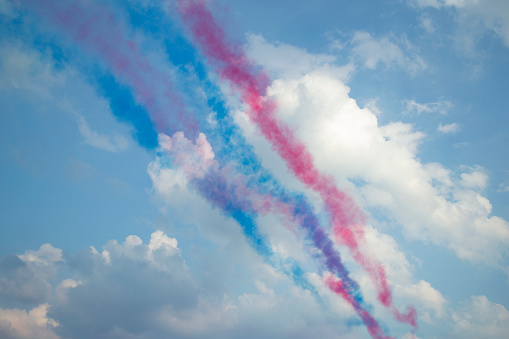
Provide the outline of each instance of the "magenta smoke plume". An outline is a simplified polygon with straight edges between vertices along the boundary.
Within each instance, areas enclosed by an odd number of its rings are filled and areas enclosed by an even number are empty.
[[[276,118],[276,103],[265,97],[265,90],[270,80],[262,71],[255,71],[254,66],[248,59],[240,46],[233,46],[227,42],[226,34],[206,7],[203,1],[192,1],[178,0],[178,6],[183,22],[188,28],[197,44],[209,61],[216,69],[222,79],[228,81],[232,89],[236,91],[244,102],[249,106],[248,115],[296,177],[308,187],[319,194],[332,221],[333,231],[335,237],[338,242],[348,247],[357,263],[365,268],[377,288],[379,301],[393,312],[397,320],[417,326],[415,308],[409,307],[407,314],[400,313],[393,303],[392,295],[383,265],[372,258],[368,258],[359,248],[359,243],[364,241],[363,225],[365,217],[351,197],[338,189],[334,183],[333,178],[319,171],[314,164],[312,155],[303,143],[298,140],[288,126]]]
[[[167,74],[160,71],[142,54],[138,45],[127,37],[121,25],[115,21],[108,8],[100,5],[91,6],[85,3],[77,2],[42,0],[23,0],[24,5],[34,10],[51,21],[53,25],[79,45],[105,62],[116,77],[120,79],[132,88],[138,102],[144,105],[158,131],[171,134],[181,129],[193,137],[197,136],[199,125],[192,114],[187,111],[183,98],[173,90],[173,85]]]

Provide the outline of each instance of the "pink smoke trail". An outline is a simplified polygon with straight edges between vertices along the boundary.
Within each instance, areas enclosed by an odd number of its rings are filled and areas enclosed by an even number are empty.
[[[366,326],[371,336],[376,339],[394,339],[393,337],[385,335],[378,323],[358,302],[347,290],[341,280],[329,276],[324,279],[325,284],[329,287],[330,290],[334,292],[345,300],[350,303],[359,315]]]
[[[234,169],[220,166],[219,162],[215,159],[215,155],[211,145],[208,142],[205,134],[200,133],[194,142],[185,137],[183,132],[178,131],[171,137],[164,134],[159,134],[159,141],[160,147],[168,153],[172,159],[172,163],[182,170],[188,181],[196,179],[202,179],[208,175],[209,171],[213,171],[230,183],[230,188],[221,193],[229,197],[224,201],[235,200],[243,207],[243,210],[256,212],[258,214],[266,215],[270,213],[274,213],[284,217],[282,221],[289,228],[298,222],[292,212],[292,207],[279,199],[269,194],[263,194],[258,192],[256,188],[249,188],[245,183],[249,180],[244,174],[236,173]]]
[[[184,130],[195,136],[198,129],[198,122],[186,111],[184,101],[181,96],[175,93],[167,74],[158,71],[142,53],[136,43],[128,39],[121,24],[116,21],[107,7],[94,4],[92,5],[82,1],[72,2],[62,2],[50,0],[21,0],[23,5],[35,11],[50,22],[57,29],[87,51],[100,57],[112,71],[115,76],[123,80],[134,90],[136,100],[146,107],[152,121],[159,131],[167,131],[174,132],[178,124]]]
[[[303,143],[298,140],[288,126],[275,117],[276,103],[264,97],[265,90],[270,81],[262,71],[254,72],[254,65],[248,60],[240,46],[233,46],[227,42],[226,35],[206,7],[203,1],[178,0],[178,8],[184,24],[188,26],[192,35],[204,54],[215,66],[221,78],[229,81],[231,87],[239,92],[242,99],[249,107],[248,113],[251,119],[258,127],[264,136],[298,179],[321,196],[327,211],[331,215],[334,237],[341,243],[349,248],[355,260],[365,268],[378,290],[378,300],[392,311],[398,321],[406,322],[417,328],[416,311],[412,306],[408,308],[407,314],[402,314],[393,304],[392,295],[383,265],[375,260],[366,257],[359,249],[359,241],[364,241],[363,226],[364,216],[355,203],[353,199],[337,188],[332,177],[322,173],[315,167],[312,156]]]

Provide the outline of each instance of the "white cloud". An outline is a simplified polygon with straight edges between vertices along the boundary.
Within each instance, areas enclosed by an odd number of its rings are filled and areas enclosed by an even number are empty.
[[[509,332],[509,312],[504,306],[489,301],[486,296],[472,296],[470,304],[460,308],[452,315],[454,323],[454,333],[450,336],[453,338],[473,339],[478,338],[494,339],[505,338]]]
[[[367,245],[364,249],[386,265],[391,282],[398,286],[395,290],[395,296],[403,306],[409,304],[416,304],[425,312],[434,311],[433,316],[441,317],[443,300],[439,292],[432,288],[429,283],[422,281],[413,283],[412,273],[413,269],[402,252],[398,250],[396,242],[390,236],[382,234],[371,228],[367,228]],[[258,224],[263,233],[267,234],[274,251],[284,258],[289,256],[305,263],[309,254],[303,251],[303,246],[291,232],[283,227],[279,221],[271,215],[258,218]],[[189,171],[184,168],[174,169],[161,168],[160,159],[149,166],[149,171],[154,183],[154,190],[160,198],[165,200],[176,209],[179,204],[176,200],[185,195],[182,189],[186,187],[186,181],[183,174]],[[179,153],[175,148],[175,142],[167,137],[161,137],[160,141],[165,149]],[[170,316],[167,320],[172,323],[180,322],[183,326],[186,322]],[[363,286],[363,292],[372,288],[370,280],[360,277],[368,282]],[[194,152],[187,147],[190,156],[195,153],[202,153],[193,145]],[[410,147],[412,138],[402,141]],[[374,304],[378,303],[375,296],[369,299]],[[188,165],[193,166],[192,162],[186,160],[184,167]],[[196,316],[201,318],[206,316],[200,312]],[[180,183],[176,184],[175,178],[179,178]],[[189,210],[189,207],[182,207],[181,210]],[[412,285],[406,288],[399,288],[407,285]],[[393,321],[390,315],[387,320]],[[201,212],[207,214],[210,212]]]
[[[247,34],[247,40],[246,51],[251,57],[264,64],[265,69],[284,78],[300,76],[314,69],[322,69],[335,74],[338,77],[345,81],[349,78],[351,73],[354,69],[353,65],[348,65],[341,67],[331,65],[336,60],[336,56],[324,54],[312,54],[303,49],[279,42],[273,44],[267,42],[261,35]]]
[[[28,311],[17,309],[4,309],[0,308],[0,336],[5,339],[31,339],[35,338],[40,339],[59,339],[60,337],[53,332],[54,328],[58,326],[57,322],[47,317],[48,309],[48,304],[42,304]]]
[[[438,131],[443,133],[445,134],[449,134],[456,133],[459,129],[459,125],[456,123],[454,123],[443,125],[440,123],[437,129]]]
[[[50,281],[56,277],[58,271],[58,267],[63,263],[62,250],[55,248],[49,244],[43,244],[38,251],[27,251],[25,254],[17,256],[8,256],[0,261],[0,300],[3,305],[9,305],[16,304],[25,307],[46,302],[51,295],[52,289]]]
[[[473,168],[465,167],[466,171],[467,170],[471,172],[467,172],[461,173],[461,184],[465,187],[471,189],[482,189],[486,188],[488,181],[488,177],[483,168],[478,166]]]
[[[400,338],[403,339],[421,339],[421,338],[412,333],[408,332],[410,333],[406,333],[403,337]]]
[[[185,174],[188,180],[199,178],[203,178],[206,172],[212,167],[217,166],[217,162],[214,159],[215,155],[204,134],[200,133],[195,143],[185,137],[183,132],[177,132],[171,137],[161,133],[158,138],[161,149],[167,152],[173,160],[175,166],[178,166],[181,171]]]
[[[441,8],[452,7],[456,9],[463,17],[459,24],[465,30],[462,34],[473,34],[467,32],[477,28],[477,21],[480,21],[484,29],[491,30],[500,37],[505,45],[509,47],[509,3],[504,0],[485,0],[481,1],[477,0],[409,0],[409,3],[418,7],[428,7]],[[472,38],[463,37],[463,42]]]
[[[385,37],[377,39],[369,33],[360,31],[362,32],[356,32],[350,42],[352,46],[352,54],[354,58],[361,61],[366,68],[371,69],[377,68],[379,64],[383,64],[387,67],[391,67],[398,66],[411,73],[414,73],[423,70],[427,67],[424,61],[415,51],[411,43],[405,39],[398,44]]]
[[[499,184],[499,189],[496,191],[500,193],[506,192],[509,192],[509,184],[507,183],[503,183]]]
[[[420,24],[420,26],[424,28],[428,34],[429,32],[430,34],[435,32],[435,28],[433,22],[433,20],[428,16],[422,16],[419,18]]]
[[[63,303],[67,302],[67,291],[72,288],[74,288],[80,285],[82,285],[82,281],[77,281],[73,279],[65,279],[61,282],[55,288],[55,295],[58,301],[58,302]]]
[[[54,89],[60,87],[64,84],[65,80],[63,76],[53,70],[51,66],[44,62],[38,52],[21,47],[19,43],[2,40],[3,45],[0,49],[0,71],[2,75],[0,78],[0,89],[5,90],[27,91],[33,93],[33,97],[39,99],[47,100],[52,98]]]
[[[62,262],[63,260],[62,254],[62,250],[54,247],[50,244],[43,244],[38,251],[28,251],[24,254],[18,257],[25,262],[29,263],[33,263],[39,266],[48,266],[53,264],[57,262]]]
[[[405,109],[403,113],[414,113],[418,114],[425,113],[434,113],[447,114],[449,109],[450,109],[454,106],[451,102],[444,100],[440,100],[435,102],[425,103],[418,103],[413,100],[405,100],[401,103],[404,105]]]
[[[429,282],[422,280],[416,281],[413,276],[414,268],[400,249],[394,238],[377,230],[371,226],[365,227],[365,238],[366,242],[362,250],[369,257],[375,258],[384,265],[388,279],[392,288],[394,302],[397,308],[403,310],[408,305],[413,305],[418,311],[419,319],[431,323],[443,317],[445,310],[446,300],[439,291],[432,287]],[[362,271],[355,271],[355,277],[359,282],[367,300],[375,307],[377,317],[386,321],[391,321],[390,316],[386,309],[382,308],[376,300],[376,293],[366,272]],[[349,257],[348,261],[353,261]]]
[[[377,116],[381,115],[382,112],[381,111],[378,107],[378,98],[368,100],[364,105],[364,109],[365,108],[369,110],[374,114]]]
[[[13,40],[8,40],[4,38],[0,50],[0,87],[6,95],[11,95],[21,102],[29,100],[40,109],[31,110],[30,114],[70,114],[77,119],[79,132],[84,138],[84,143],[100,149],[115,153],[127,150],[128,146],[128,139],[123,135],[128,133],[129,127],[122,125],[112,116],[108,102],[97,94],[96,89],[71,66],[64,64],[59,68],[55,67],[53,59],[49,51],[41,52],[25,46],[21,41]],[[95,121],[99,121],[103,128],[119,130],[108,135],[96,131],[90,127]],[[86,116],[82,114],[77,112],[86,112]]]
[[[268,337],[305,339],[314,336],[333,338],[369,338],[363,326],[351,328],[344,323],[355,314],[341,299],[327,291],[318,278],[320,294],[323,299],[337,305],[332,313],[309,292],[296,287],[282,275],[261,274],[260,267],[271,268],[258,258],[232,252],[227,244],[227,258],[237,263],[223,274],[217,274],[224,266],[229,267],[228,260],[221,260],[221,245],[207,253],[213,263],[210,268],[216,271],[213,280],[222,281],[224,285],[217,293],[210,285],[218,284],[198,271],[192,272],[184,262],[177,240],[168,236],[163,231],[155,231],[146,245],[137,235],[130,235],[121,243],[111,240],[102,248],[102,254],[93,248],[70,257],[66,267],[61,273],[76,272],[80,280],[68,278],[59,282],[54,278],[56,298],[48,297],[49,303],[40,304],[29,311],[16,308],[0,310],[0,334],[2,338],[17,339],[99,338],[110,339],[124,338],[153,339],[164,337],[193,338],[205,336],[209,338],[251,338]],[[38,261],[42,258],[50,262],[60,262],[57,249],[46,246],[43,250],[26,252]],[[246,275],[244,284],[234,283],[239,274]],[[188,256],[193,256],[191,247]],[[106,251],[109,259],[105,260]],[[230,290],[233,285],[236,291]]]
[[[354,45],[353,51],[354,55],[362,59],[363,59],[365,67],[372,69],[376,68],[379,62],[389,65],[393,63],[402,64],[404,59],[402,50],[394,43],[390,42],[388,38],[384,38],[377,40],[368,33],[366,32],[356,32],[352,40]]]
[[[419,302],[420,318],[427,320],[432,318],[428,314],[422,312],[428,312],[428,310],[434,310],[436,318],[441,318],[444,313],[444,308],[446,301],[442,294],[437,290],[432,287],[430,283],[422,280],[417,283],[413,284],[398,285],[396,288],[397,293]]]
[[[429,7],[439,8],[441,5],[441,0],[408,0],[409,4],[417,6],[422,7],[430,6]]]
[[[128,146],[128,142],[127,138],[119,134],[115,134],[111,136],[104,135],[97,132],[91,129],[86,121],[82,116],[78,116],[79,124],[79,130],[81,134],[85,139],[85,143],[97,148],[105,150],[111,152],[116,153],[127,150]]]
[[[340,187],[352,193],[354,197],[368,208],[384,208],[391,220],[400,225],[408,239],[419,239],[450,248],[461,258],[489,263],[496,266],[502,264],[509,238],[509,223],[504,219],[491,215],[491,205],[488,199],[475,191],[484,185],[483,176],[471,174],[471,170],[461,170],[455,173],[438,164],[422,164],[418,157],[417,148],[424,135],[415,131],[412,125],[396,121],[386,125],[379,125],[376,115],[368,109],[360,109],[355,101],[349,97],[349,88],[338,78],[319,70],[297,78],[275,80],[268,92],[279,104],[278,116],[295,129],[298,137],[307,145],[314,156],[317,166],[327,173],[333,173]],[[247,119],[241,119],[242,113],[236,116],[247,138],[255,147],[265,166],[272,170],[281,181],[293,188],[302,189],[300,185],[291,180],[284,165],[277,160],[269,145],[260,137]],[[453,104],[444,100],[423,104],[410,100],[405,102],[408,111],[445,113]],[[360,182],[361,196],[348,179]]]
[[[122,244],[112,239],[103,248],[103,256],[95,250],[82,253],[79,260],[74,259],[70,265],[80,273],[80,281],[69,279],[60,282],[60,296],[51,307],[51,315],[60,325],[58,331],[63,337],[84,338],[99,337],[114,338],[116,333],[123,332],[126,336],[144,334],[144,338],[153,327],[157,314],[167,307],[178,313],[196,305],[197,284],[184,262],[176,240],[169,237],[159,230],[152,234],[149,244],[144,244],[138,236],[129,235]]]

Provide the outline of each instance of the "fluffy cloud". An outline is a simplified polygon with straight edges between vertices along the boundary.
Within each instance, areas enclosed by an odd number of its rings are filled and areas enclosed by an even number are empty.
[[[47,317],[48,309],[48,304],[42,304],[28,311],[17,309],[4,309],[0,308],[0,336],[5,339],[30,339],[34,338],[43,339],[59,339],[59,336],[53,332],[54,328],[58,326],[58,323]]]
[[[460,23],[461,26],[470,25],[470,30],[473,24],[474,28],[479,21],[481,25],[484,29],[491,30],[500,37],[505,45],[509,47],[509,3],[504,0],[486,0],[482,1],[474,0],[409,0],[410,4],[417,7],[454,8],[459,12],[462,17]]]
[[[43,244],[38,251],[27,251],[24,255],[15,256],[11,255],[4,258],[0,258],[0,302],[4,305],[14,306],[20,305],[24,307],[37,305],[44,302],[50,298],[52,293],[52,288],[49,280],[55,278],[57,273],[59,264],[63,262],[62,251],[53,247],[49,244]]]
[[[121,243],[111,239],[100,251],[92,247],[86,251],[68,257],[62,262],[61,250],[45,244],[39,251],[29,251],[22,255],[25,260],[40,265],[50,265],[60,262],[60,276],[72,274],[74,278],[67,278],[61,281],[54,277],[49,284],[54,294],[46,296],[47,302],[35,306],[27,310],[16,308],[0,308],[0,335],[4,338],[20,339],[39,338],[43,339],[76,338],[125,338],[152,339],[164,337],[193,338],[251,338],[268,337],[305,339],[314,336],[336,338],[368,338],[364,327],[348,326],[346,322],[355,319],[353,311],[340,299],[325,288],[319,278],[309,277],[317,285],[321,298],[331,304],[330,308],[318,301],[314,295],[294,286],[292,282],[276,272],[260,274],[263,270],[270,272],[271,267],[245,255],[234,255],[232,260],[238,261],[239,266],[250,266],[247,270],[214,275],[214,279],[227,282],[218,292],[209,286],[212,282],[197,272],[193,273],[183,259],[177,240],[160,231],[152,233],[149,243],[144,243],[138,236],[130,235]],[[219,250],[213,250],[209,255],[214,261],[214,269],[219,269],[223,264]],[[239,275],[247,275],[248,284],[239,285],[230,278]],[[229,283],[235,283],[235,293]],[[41,271],[37,275],[44,277],[45,272]]]
[[[509,312],[504,306],[489,301],[486,296],[472,296],[470,303],[459,309],[452,315],[454,322],[454,334],[451,335],[452,338],[463,338],[467,339],[482,338],[504,338],[509,332]]]
[[[363,251],[378,259],[385,264],[390,281],[394,288],[395,296],[399,305],[416,304],[423,313],[423,318],[428,321],[435,317],[441,317],[445,300],[440,293],[427,282],[414,280],[412,274],[413,268],[405,256],[399,249],[394,239],[387,235],[380,232],[369,226],[366,230],[366,243]],[[305,251],[301,242],[288,230],[283,227],[274,216],[270,215],[258,219],[261,231],[268,235],[274,251],[284,257],[290,256],[297,259],[302,263],[307,263],[309,254]],[[192,200],[192,193],[182,191],[186,186],[185,176],[179,173],[186,169],[174,169],[162,168],[160,159],[149,166],[149,172],[154,183],[154,192],[160,198],[171,204],[175,208],[180,205],[179,198],[190,194]],[[363,271],[356,273],[355,277],[361,282],[362,289],[368,302],[374,305],[378,304],[375,291],[369,278]],[[387,316],[382,307],[375,306],[380,317],[389,322],[393,321],[392,316]],[[326,291],[321,291],[329,300],[337,298],[334,294],[329,295]],[[342,314],[351,312],[348,306],[340,307]],[[180,207],[179,209],[188,211],[194,207]],[[315,284],[321,285],[320,279],[315,279]],[[204,211],[200,214],[213,214]],[[189,213],[192,215],[196,217],[194,213]],[[351,257],[349,262],[353,263]]]
[[[49,65],[41,60],[37,52],[30,50],[25,50],[19,42],[2,41],[3,45],[0,49],[0,67],[2,74],[0,81],[0,88],[7,91],[25,91],[33,94],[32,96],[39,99],[47,100],[52,98],[53,90],[61,88],[64,84],[65,80],[63,76],[53,71]]]
[[[50,315],[62,325],[57,329],[64,337],[83,338],[114,337],[119,330],[136,335],[146,332],[153,326],[158,315],[162,308],[170,308],[176,312],[192,308],[197,302],[196,284],[181,256],[176,240],[167,236],[162,231],[157,231],[152,234],[149,244],[144,244],[139,237],[132,235],[127,237],[122,244],[112,240],[104,246],[101,254],[92,248],[74,268],[80,271],[80,283],[68,280],[61,285],[66,289],[59,303],[52,307]]]
[[[353,182],[360,183],[357,187],[363,194],[356,197],[369,208],[382,208],[394,223],[400,224],[408,238],[428,241],[450,248],[461,258],[488,263],[495,266],[503,263],[504,251],[509,241],[509,223],[504,219],[491,215],[491,203],[476,190],[484,184],[479,174],[473,175],[469,169],[455,173],[438,164],[422,164],[417,155],[417,148],[424,135],[414,130],[412,125],[396,121],[385,125],[379,125],[376,115],[366,108],[361,109],[349,95],[349,88],[340,80],[328,73],[318,70],[309,73],[299,78],[274,80],[269,92],[279,103],[279,115],[291,126],[296,127],[298,136],[305,142],[314,155],[317,165],[329,173],[334,173],[340,187],[350,190]],[[242,125],[247,137],[251,141],[266,164],[285,182],[292,183],[287,179],[286,169],[272,159],[270,148],[266,146],[246,120]],[[447,103],[419,105],[415,109],[440,111]],[[308,118],[311,111],[314,119]]]
[[[461,185],[467,188],[474,189],[483,189],[487,187],[488,177],[483,168],[477,166],[475,167],[464,167],[465,171],[464,173],[461,173]]]
[[[335,61],[336,57],[332,55],[322,54],[317,55],[308,53],[306,51],[284,43],[278,42],[274,44],[268,43],[261,35],[248,34],[247,39],[246,52],[257,60],[264,64],[267,70],[284,78],[300,76],[314,69],[323,69],[334,74],[343,80],[347,80],[354,69],[353,65],[347,65],[343,67],[333,66],[330,64]],[[291,65],[294,67],[287,67]]]
[[[442,318],[446,312],[446,300],[440,292],[431,286],[429,282],[423,280],[417,281],[413,278],[414,267],[409,261],[396,242],[391,236],[382,233],[371,226],[366,226],[365,241],[363,252],[369,254],[377,259],[384,264],[388,278],[393,289],[393,294],[397,305],[402,308],[406,305],[414,305],[418,310],[420,319],[425,322],[432,323]],[[355,271],[354,275],[360,283],[362,288],[366,295],[367,300],[374,305],[377,312],[377,317],[386,321],[390,321],[386,311],[377,304],[376,297],[376,293],[366,272],[360,271]]]
[[[375,69],[380,64],[390,67],[398,66],[413,74],[426,68],[426,64],[422,58],[416,53],[411,43],[405,39],[399,44],[386,37],[378,38],[373,37],[369,32],[356,32],[350,42],[352,46],[352,54],[355,60],[359,60],[367,69]]]
[[[446,134],[456,133],[459,129],[459,125],[456,123],[454,123],[443,125],[440,123],[437,129],[440,132]]]

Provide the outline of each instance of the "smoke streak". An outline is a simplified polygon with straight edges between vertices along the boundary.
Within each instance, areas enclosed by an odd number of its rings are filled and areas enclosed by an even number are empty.
[[[325,280],[326,285],[334,292],[342,297],[351,304],[366,326],[371,336],[376,339],[394,339],[393,337],[385,335],[383,331],[376,320],[349,294],[346,291],[346,289],[342,281],[335,279],[331,277],[326,277]]]
[[[281,210],[286,210],[286,206],[269,195],[261,194],[255,190],[248,188],[246,184],[246,177],[227,167],[221,167],[219,163],[215,158],[213,151],[204,134],[200,133],[195,143],[185,138],[183,132],[177,132],[171,137],[160,135],[160,143],[161,147],[171,159],[172,163],[183,171],[189,183],[207,200],[238,222],[251,245],[268,263],[288,276],[298,285],[310,291],[318,298],[317,292],[306,278],[303,270],[296,261],[290,258],[281,258],[273,252],[265,235],[260,232],[256,224],[257,215],[270,213],[276,205]]]
[[[392,296],[383,265],[365,256],[359,249],[359,242],[364,240],[363,230],[364,216],[351,197],[342,192],[335,186],[333,178],[322,173],[315,167],[312,156],[307,149],[295,136],[288,126],[277,120],[275,114],[277,104],[265,97],[265,90],[269,82],[268,78],[262,71],[256,71],[243,52],[241,47],[228,44],[225,33],[215,20],[202,1],[194,1],[178,0],[178,7],[183,22],[189,29],[194,39],[204,54],[216,68],[221,78],[227,80],[232,88],[239,93],[243,102],[247,104],[249,108],[247,113],[289,168],[300,181],[320,195],[327,211],[331,215],[333,230],[336,240],[349,248],[355,260],[366,269],[378,291],[378,300],[393,312],[397,320],[407,322],[416,328],[416,310],[410,307],[407,314],[401,314],[393,304]]]
[[[121,26],[117,24],[107,8],[100,6],[93,7],[82,4],[61,5],[45,0],[38,1],[26,0],[27,4],[49,19],[62,32],[88,51],[97,56],[110,68],[115,76],[130,86],[135,94],[135,99],[144,106],[157,130],[169,134],[181,129],[192,138],[198,136],[195,149],[184,147],[184,134],[172,134],[173,148],[166,145],[173,162],[185,172],[191,185],[205,198],[239,223],[252,246],[272,265],[291,277],[295,283],[313,292],[313,288],[305,278],[303,271],[297,263],[290,259],[280,259],[272,251],[265,236],[260,233],[256,225],[256,219],[259,214],[275,213],[306,230],[307,237],[321,253],[322,267],[342,280],[325,280],[329,288],[350,303],[366,325],[370,334],[376,338],[387,338],[377,323],[362,306],[363,300],[357,283],[351,279],[327,233],[320,227],[318,219],[304,197],[288,192],[270,180],[271,186],[256,182],[252,188],[249,177],[239,174],[213,159],[213,153],[203,134],[197,134],[201,126],[186,106],[181,96],[175,93],[167,74],[158,71],[141,52],[139,47],[127,38]],[[332,178],[321,173],[315,168],[311,155],[288,127],[275,118],[275,103],[265,99],[263,93],[270,80],[261,72],[254,72],[254,66],[250,64],[242,51],[226,44],[225,35],[201,2],[191,4],[180,1],[184,15],[193,26],[192,31],[202,45],[205,55],[216,61],[220,76],[230,82],[250,108],[250,116],[296,176],[306,185],[320,194],[332,219],[334,234],[341,243],[348,246],[357,262],[367,269],[379,292],[379,300],[395,314],[397,319],[416,326],[414,309],[404,316],[395,308],[383,266],[367,258],[358,248],[363,238],[362,226],[364,217],[351,198],[336,188]],[[199,156],[194,160],[184,157],[194,154]],[[183,143],[176,148],[175,142]],[[249,158],[250,164],[257,162]],[[228,133],[232,133],[228,124]]]
[[[62,32],[87,51],[99,57],[112,70],[114,75],[128,84],[135,94],[135,99],[144,106],[157,131],[166,133],[180,129],[192,136],[196,135],[198,125],[192,113],[186,108],[183,98],[173,91],[173,86],[167,75],[159,72],[141,52],[139,47],[132,41],[128,40],[123,30],[106,7],[93,4],[69,3],[62,4],[44,0],[39,1],[27,0],[25,4],[45,17]],[[278,258],[271,249],[266,238],[259,231],[255,221],[256,215],[246,211],[246,205],[242,206],[237,204],[234,197],[223,192],[224,187],[213,187],[209,183],[230,185],[228,176],[204,177],[203,174],[207,171],[206,164],[194,161],[192,166],[186,165],[186,161],[180,161],[174,157],[175,163],[187,173],[193,187],[212,204],[237,221],[243,229],[244,233],[257,252],[270,264],[287,275],[298,285],[316,294],[315,288],[305,278],[303,270],[295,260]],[[181,149],[183,146],[184,133],[179,132],[174,135]],[[124,119],[129,119],[139,126],[143,119],[131,116],[123,116]],[[204,135],[200,133],[198,137],[198,143],[204,146]],[[194,150],[187,144],[187,155],[192,156]],[[180,152],[172,155],[182,157],[186,153]],[[162,94],[164,99],[161,104],[158,94]],[[111,87],[111,79],[107,79],[107,87]],[[223,179],[216,182],[212,179]],[[201,160],[211,160],[202,157]],[[203,147],[197,149],[204,151]]]
[[[185,104],[182,98],[174,92],[173,87],[168,75],[158,71],[142,53],[136,43],[126,37],[121,25],[117,23],[107,7],[79,2],[57,2],[49,0],[24,0],[23,4],[29,8],[36,11],[44,18],[49,19],[51,23],[60,33],[65,35],[88,52],[98,57],[107,64],[115,76],[131,87],[136,95],[135,99],[145,107],[158,131],[172,134],[180,129],[193,136],[197,134],[199,123],[195,120],[193,115],[186,111]]]

